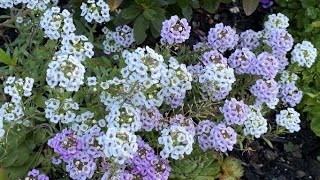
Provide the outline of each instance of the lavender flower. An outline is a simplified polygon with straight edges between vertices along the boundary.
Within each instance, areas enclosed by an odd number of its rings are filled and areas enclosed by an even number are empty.
[[[164,159],[160,159],[155,153],[155,151],[147,144],[140,139],[138,141],[138,149],[136,153],[134,154],[133,158],[128,159],[128,164],[131,170],[130,171],[131,174],[139,179],[147,180],[152,179],[164,180],[168,179],[169,174],[171,170],[170,166],[169,165],[168,160]]]
[[[163,118],[163,116],[156,107],[152,107],[152,108],[145,110],[147,109],[143,109],[141,112],[141,118],[142,126],[141,128],[148,132],[150,132],[153,128],[157,126],[159,121]]]
[[[272,48],[273,53],[280,53],[285,54],[292,49],[293,45],[293,37],[284,29],[278,29],[271,31],[268,33],[267,33],[265,41],[264,39],[264,43],[265,43]]]
[[[190,32],[191,28],[188,24],[187,20],[185,18],[179,19],[179,17],[175,15],[176,16],[172,16],[169,20],[167,20],[162,23],[161,38],[161,43],[163,46],[166,42],[167,43],[171,45],[175,43],[182,43],[188,39],[190,35]]]
[[[235,131],[230,127],[227,127],[225,124],[221,123],[220,123],[211,130],[209,139],[212,141],[212,145],[214,149],[218,151],[225,152],[228,150],[231,151],[233,148],[234,144],[236,144],[237,140],[237,135]]]
[[[277,95],[279,91],[279,87],[276,81],[272,80],[274,79],[266,80],[258,79],[255,84],[251,87],[250,91],[253,95],[257,97],[257,99],[259,102],[270,103],[274,101],[277,101]]]
[[[76,157],[68,161],[67,160],[66,171],[70,173],[69,176],[73,179],[78,180],[82,179],[84,180],[88,178],[89,179],[91,179],[93,177],[96,167],[96,163],[95,163],[93,158],[90,155],[83,152],[80,152]]]
[[[257,62],[255,54],[248,49],[246,48],[242,48],[244,49],[236,49],[230,56],[228,60],[230,67],[234,68],[236,73],[241,74],[245,74],[243,73],[250,74],[252,71],[252,69],[256,62]]]
[[[270,8],[273,4],[274,3],[273,0],[260,0],[260,4],[261,3],[263,8]]]
[[[280,89],[280,94],[281,100],[285,103],[283,104],[287,104],[292,107],[293,107],[300,103],[301,100],[303,95],[302,91],[298,90],[298,88],[293,84],[295,83],[289,83],[282,85]]]
[[[237,124],[238,125],[242,125],[247,118],[247,114],[249,110],[249,109],[248,105],[244,104],[243,100],[239,101],[235,100],[237,99],[231,98],[231,100],[226,100],[224,106],[221,108],[220,109],[223,114],[227,125]]]
[[[196,129],[196,133],[198,137],[198,142],[201,149],[205,151],[211,149],[213,149],[212,144],[212,143],[209,138],[210,137],[210,133],[212,129],[215,125],[212,121],[208,120],[202,120],[204,121],[200,121]]]
[[[34,169],[29,172],[28,173],[26,178],[24,179],[26,180],[30,180],[34,179],[41,180],[49,180],[49,177],[43,174],[40,174],[39,170]]]
[[[239,42],[241,48],[246,48],[250,50],[252,50],[256,48],[260,45],[259,37],[257,33],[258,32],[256,32],[252,30],[246,30],[246,31],[241,33],[240,35]]]
[[[203,59],[202,61],[205,66],[211,63],[217,64],[221,63],[219,64],[225,64],[223,65],[227,66],[227,59],[220,53],[216,50],[212,50],[208,52],[205,52],[202,57],[204,58]]]
[[[116,30],[113,35],[115,40],[117,44],[119,44],[125,48],[129,47],[134,41],[133,29],[130,27],[126,25],[122,26],[120,26],[116,27]]]
[[[77,157],[80,151],[84,145],[80,138],[79,138],[75,135],[74,135],[72,131],[67,129],[64,129],[61,133],[57,133],[52,139],[49,139],[48,144],[54,151],[56,153],[66,162],[69,160],[74,158]]]
[[[209,32],[207,39],[207,43],[209,47],[219,50],[221,52],[226,52],[224,51],[235,49],[233,48],[237,45],[239,38],[238,34],[237,36],[235,29],[234,31],[230,26],[224,26],[223,23],[218,23],[220,24],[216,24],[215,27],[210,29]]]
[[[279,68],[279,63],[277,59],[271,54],[267,52],[263,52],[257,56],[257,62],[251,72],[253,74],[261,75],[266,79],[271,79],[275,77],[278,72]]]

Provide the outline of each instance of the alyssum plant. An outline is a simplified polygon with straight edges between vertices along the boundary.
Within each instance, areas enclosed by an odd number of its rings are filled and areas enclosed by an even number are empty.
[[[96,26],[112,20],[116,14],[112,14],[107,3],[101,0],[90,0],[83,2],[79,11],[89,27],[93,27],[88,34],[80,34],[71,12],[56,6],[58,2],[46,0],[37,1],[1,0],[0,8],[10,8],[19,7],[28,8],[35,14],[16,18],[16,27],[22,31],[25,24],[35,24],[43,38],[44,46],[55,53],[46,53],[42,61],[36,62],[39,66],[27,66],[34,60],[26,58],[28,52],[18,53],[18,63],[14,66],[9,63],[3,68],[5,77],[3,88],[7,102],[1,102],[0,117],[1,154],[0,165],[9,171],[10,178],[40,179],[59,178],[66,175],[73,179],[158,179],[179,178],[194,179],[198,177],[213,179],[218,177],[227,178],[224,173],[228,163],[233,164],[231,159],[220,161],[221,157],[198,153],[198,145],[202,151],[209,153],[214,151],[226,154],[247,139],[259,138],[267,133],[276,135],[287,132],[295,132],[300,130],[299,113],[293,109],[301,101],[302,93],[295,85],[298,76],[292,72],[298,66],[309,68],[315,60],[317,51],[310,42],[306,41],[294,45],[293,37],[287,32],[288,18],[282,14],[272,14],[264,24],[264,29],[258,32],[248,30],[239,34],[229,26],[219,23],[210,29],[206,38],[189,49],[184,43],[189,39],[191,28],[186,20],[175,16],[163,22],[160,43],[154,47],[136,47],[132,28],[126,25],[113,29],[103,28],[103,37],[93,37],[92,32]],[[179,164],[192,164],[189,173],[179,168]],[[30,163],[28,158],[35,150],[37,159]],[[17,159],[19,151],[26,151],[28,156]],[[268,126],[268,122],[276,121],[277,127]],[[40,170],[33,169],[28,173],[24,172],[25,168],[39,168]],[[43,50],[34,46],[32,54]],[[275,118],[267,115],[272,111],[277,113]],[[242,172],[235,169],[237,176],[241,176]],[[206,162],[201,167],[197,167],[201,161]],[[43,76],[36,76],[44,69]],[[30,69],[30,73],[23,70]]]

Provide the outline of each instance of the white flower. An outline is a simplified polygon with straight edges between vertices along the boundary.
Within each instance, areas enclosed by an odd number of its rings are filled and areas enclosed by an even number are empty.
[[[298,66],[304,66],[310,68],[315,61],[315,60],[317,56],[317,50],[313,45],[313,44],[308,41],[304,41],[301,43],[299,43],[295,45],[293,51],[291,52],[292,58],[292,62],[296,62],[300,65]]]
[[[270,32],[276,29],[286,29],[289,25],[289,21],[288,17],[287,17],[284,15],[280,13],[276,14],[273,14],[268,16],[268,20],[264,23],[264,27],[266,31],[270,31]]]
[[[249,106],[250,109],[247,116],[247,120],[244,123],[244,130],[243,128],[244,135],[249,135],[249,134],[254,136],[257,138],[259,138],[262,134],[266,133],[268,129],[267,126],[267,121],[262,115],[260,111],[260,109],[256,109],[255,107],[251,106]]]
[[[83,2],[80,8],[81,10],[81,16],[84,16],[87,21],[87,22],[91,22],[94,20],[99,23],[107,22],[110,21],[110,16],[109,12],[110,10],[108,4],[102,0],[98,0],[96,3],[96,0],[92,0],[94,1],[87,1],[87,3],[85,3]]]
[[[286,110],[282,110],[279,112],[281,113],[276,115],[276,120],[277,124],[286,128],[290,133],[297,132],[301,129],[299,123],[301,122],[299,116],[300,118],[300,114],[297,112],[292,108],[287,108]]]

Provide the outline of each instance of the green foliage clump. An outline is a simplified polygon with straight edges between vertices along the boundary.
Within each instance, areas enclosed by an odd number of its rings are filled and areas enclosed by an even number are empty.
[[[289,31],[299,42],[305,40],[311,41],[317,49],[320,49],[320,1],[316,0],[277,0],[276,2],[279,7],[276,10],[286,15],[290,20],[290,24]],[[302,101],[298,107],[301,111],[305,112],[307,119],[311,121],[311,129],[320,137],[320,60],[319,54],[314,64],[311,68],[307,70],[303,68],[294,68],[294,72],[300,76],[300,80],[298,81],[298,85],[304,93],[304,97]]]

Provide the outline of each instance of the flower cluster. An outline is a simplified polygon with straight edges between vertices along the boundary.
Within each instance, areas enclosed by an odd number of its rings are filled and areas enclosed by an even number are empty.
[[[186,95],[186,91],[191,90],[192,86],[191,88],[192,75],[189,73],[185,64],[180,64],[175,58],[171,57],[170,56],[169,62],[169,66],[166,70],[165,68],[164,74],[161,78],[160,82],[163,88],[160,91],[164,98],[166,104],[170,105],[172,108],[176,108],[179,106],[181,106]]]
[[[56,54],[56,56],[52,59],[54,60],[49,63],[49,69],[47,69],[46,80],[48,84],[51,88],[53,88],[59,85],[60,87],[64,87],[67,91],[78,91],[81,85],[84,84],[84,78],[85,68],[78,59],[76,59],[73,55],[63,54]]]
[[[215,27],[210,29],[208,34],[207,41],[207,45],[212,48],[215,49],[219,50],[221,52],[225,52],[225,51],[234,49],[237,44],[239,40],[239,35],[235,32],[237,31],[233,30],[230,26],[225,26],[221,23],[217,24],[216,23]]]
[[[76,113],[72,111],[74,111],[79,110],[79,106],[78,103],[74,102],[73,101],[71,98],[67,99],[63,102],[62,103],[59,99],[49,98],[45,103],[46,107],[45,112],[45,117],[49,119],[51,123],[59,123],[57,122],[66,123],[64,124],[70,123],[76,121],[76,117],[77,117]],[[79,114],[77,119],[80,119],[81,115],[80,117]]]
[[[217,151],[226,152],[227,150],[231,151],[233,148],[234,144],[236,144],[237,140],[237,133],[230,127],[228,127],[223,123],[216,125],[211,121],[209,120],[203,120],[205,121],[200,121],[197,127],[197,129],[198,141],[201,148],[205,151],[211,149],[213,149]]]
[[[310,68],[315,61],[315,60],[317,56],[317,49],[308,41],[304,41],[301,43],[299,43],[295,45],[293,51],[291,52],[292,58],[292,62],[296,62],[300,65],[298,66],[304,66]]]
[[[279,70],[279,63],[276,57],[272,56],[274,55],[267,52],[262,52],[257,56],[257,60],[251,71],[252,74],[261,75],[266,79],[274,79],[277,74]]]
[[[112,127],[107,130],[106,134],[99,137],[98,140],[99,144],[103,146],[103,152],[106,157],[114,159],[113,160],[113,161],[119,164],[124,164],[125,162],[128,158],[132,158],[135,153],[138,149],[137,138],[134,134],[126,130],[127,129],[119,128]]]
[[[61,12],[60,13],[61,9],[58,7],[53,7],[51,8],[46,10],[41,18],[40,23],[40,27],[44,29],[44,32],[47,37],[51,39],[58,39],[62,37],[66,37],[70,34],[74,32],[76,30],[75,26],[73,22],[72,16],[69,11],[65,9]]]
[[[49,177],[43,174],[40,174],[40,171],[36,169],[34,169],[29,172],[28,173],[26,178],[25,176],[25,180],[34,180],[32,179],[41,180],[49,180]]]
[[[250,50],[252,50],[256,48],[260,45],[260,40],[258,34],[258,33],[252,30],[247,30],[243,32],[242,32],[239,37],[239,44],[241,48],[246,48]]]
[[[269,108],[274,109],[279,100],[277,97],[279,90],[279,86],[276,81],[272,80],[274,79],[268,80],[266,80],[258,79],[255,84],[251,87],[250,91],[253,95],[257,97],[257,101],[260,102],[265,103],[267,104]]]
[[[0,3],[0,8],[5,8],[3,9],[9,8],[13,8],[13,6],[16,6],[20,4],[21,3],[25,4],[27,8],[34,10],[36,10],[45,11],[50,4],[55,5],[57,5],[58,1],[58,0],[24,0],[1,0]]]
[[[107,22],[110,21],[110,16],[109,12],[110,10],[108,5],[105,1],[101,0],[89,0],[87,1],[82,3],[81,8],[80,6],[81,12],[81,16],[84,16],[86,20],[86,21],[91,23],[93,20],[99,23]]]
[[[72,33],[66,37],[65,36],[62,40],[62,45],[60,48],[60,54],[67,54],[71,55],[76,59],[79,61],[83,61],[87,58],[92,58],[94,54],[93,50],[93,46],[92,43],[89,42],[87,37],[83,35],[76,35],[73,33]]]
[[[120,128],[125,130],[126,131],[131,132],[135,132],[141,129],[142,124],[140,118],[140,110],[131,105],[131,104],[124,103],[120,105],[116,104],[112,106],[108,113],[105,117],[107,124],[108,122],[107,127],[110,128],[115,128],[119,129]]]
[[[232,97],[231,100],[226,100],[224,106],[221,108],[220,109],[223,114],[227,125],[237,124],[238,125],[242,125],[247,118],[247,116],[249,109],[248,105],[247,105],[242,101],[244,100],[238,101]]]
[[[4,89],[4,93],[9,95],[10,97],[11,95],[11,102],[15,103],[13,104],[17,104],[21,103],[21,100],[23,96],[28,97],[30,97],[32,93],[33,83],[34,85],[34,79],[32,78],[26,77],[24,81],[22,78],[16,79],[15,77],[11,76],[9,77],[8,77],[4,84],[5,85]]]
[[[161,135],[158,139],[159,144],[164,146],[162,150],[161,150],[160,154],[162,158],[166,158],[170,157],[174,159],[184,158],[184,154],[190,155],[193,149],[192,146],[194,142],[194,137],[185,127],[174,125],[171,126],[161,131]]]
[[[141,112],[141,116],[140,114],[142,124],[141,128],[148,132],[152,131],[153,129],[159,125],[159,121],[164,118],[163,117],[163,116],[156,107],[153,107],[149,109],[143,109]]]
[[[169,20],[165,20],[162,24],[163,25],[161,31],[161,37],[160,41],[163,45],[167,43],[171,45],[175,43],[179,44],[184,42],[188,39],[189,39],[191,27],[189,25],[186,19],[185,18],[179,19],[180,18],[176,15],[175,16],[171,16],[171,17]]]
[[[264,41],[266,44],[272,48],[273,53],[281,53],[285,54],[292,49],[293,45],[293,37],[284,29],[276,29],[269,33],[267,33],[266,38]]]
[[[145,179],[158,179],[163,180],[168,179],[169,174],[171,170],[167,160],[159,158],[155,153],[155,151],[147,144],[140,139],[138,141],[138,149],[136,153],[134,154],[133,158],[128,159],[128,164],[131,169],[130,173],[135,177]]]
[[[234,68],[236,73],[241,74],[251,74],[257,61],[255,54],[248,49],[247,48],[243,48],[241,49],[237,49],[229,56],[228,61],[230,67]]]
[[[268,128],[267,127],[267,121],[262,115],[260,110],[253,106],[249,106],[249,110],[246,121],[244,123],[244,127],[243,131],[244,135],[252,135],[258,138],[263,134],[267,132]]]
[[[235,82],[234,71],[232,68],[226,67],[222,64],[213,64],[213,63],[209,65],[203,68],[203,69],[199,75],[199,81],[201,84],[201,89],[205,94],[204,93],[204,98],[209,99],[213,101],[216,101],[224,99],[229,93],[232,89],[232,84]]]
[[[211,64],[211,63],[218,64],[222,64],[226,66],[227,66],[227,58],[226,58],[220,53],[218,52],[220,51],[214,50],[210,50],[212,51],[205,52],[203,55],[203,59],[202,61],[205,66]]]
[[[276,115],[276,120],[277,124],[284,127],[291,133],[299,131],[300,129],[299,122],[300,124],[300,114],[297,112],[292,108],[287,108],[286,110],[282,110],[279,112],[281,113]]]
[[[273,14],[268,16],[268,20],[264,23],[264,28],[269,31],[272,31],[278,29],[286,29],[289,25],[289,19],[284,15],[280,13],[276,14]]]

